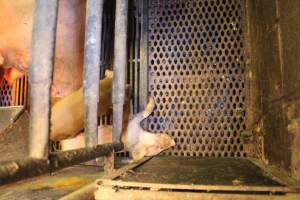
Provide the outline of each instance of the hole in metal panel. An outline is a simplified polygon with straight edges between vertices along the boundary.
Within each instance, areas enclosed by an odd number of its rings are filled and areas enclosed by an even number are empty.
[[[3,80],[2,84],[0,86],[0,106],[2,107],[9,106],[11,105],[12,97],[12,88],[8,83],[6,80]]]

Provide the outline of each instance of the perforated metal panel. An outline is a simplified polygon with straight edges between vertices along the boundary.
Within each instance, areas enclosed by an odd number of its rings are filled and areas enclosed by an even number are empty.
[[[9,106],[11,105],[12,95],[12,87],[10,86],[6,80],[3,80],[0,86],[0,104],[1,108],[3,106]]]
[[[177,145],[166,153],[170,155],[181,156],[246,157],[240,133],[245,129],[245,97],[244,40],[243,32],[244,20],[244,0],[148,0],[148,73],[149,83],[148,88],[150,95],[155,97],[157,108],[152,116],[148,119],[149,129],[155,132],[167,131],[176,141]]]

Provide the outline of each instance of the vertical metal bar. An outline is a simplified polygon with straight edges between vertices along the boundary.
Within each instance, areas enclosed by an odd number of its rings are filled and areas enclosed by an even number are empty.
[[[12,94],[11,100],[11,104],[9,105],[14,106],[16,105],[16,97],[17,97],[16,93],[17,95],[16,90],[16,82],[15,80],[12,86],[11,94]]]
[[[115,30],[114,61],[114,66],[113,89],[113,97],[112,95],[113,103],[113,141],[119,141],[120,139],[122,129],[122,125],[123,109],[125,93],[125,75],[127,60],[127,35],[128,13],[128,0],[116,0],[116,13],[115,26]]]
[[[26,109],[27,103],[28,90],[27,92],[28,86],[27,77],[25,74],[24,79],[24,104],[23,104]]]
[[[139,110],[140,110],[144,109],[147,103],[148,93],[148,43],[147,45],[148,39],[148,0],[142,0],[141,9],[141,32],[140,53],[140,76],[139,80],[140,84],[139,91],[140,107]]]
[[[88,0],[87,3],[86,31],[85,38],[85,44],[84,67],[84,95],[85,117],[85,139],[86,147],[95,147],[98,143],[98,119],[97,121],[98,113],[99,89],[100,70],[101,64],[101,44],[102,26],[103,4],[103,0]]]
[[[20,83],[18,78],[15,82],[16,84],[16,100],[15,105],[19,105],[20,99],[19,101],[20,97],[19,93],[20,89]]]
[[[58,2],[57,0],[35,0],[35,10],[33,27],[32,38],[31,57],[29,75],[31,86],[30,100],[31,104],[30,108],[31,114],[29,132],[29,156],[35,158],[48,158],[48,148],[50,124],[50,87],[51,87],[55,47],[55,41],[56,25]]]
[[[128,14],[128,44],[127,48],[128,56],[129,59],[128,60],[127,66],[128,66],[126,74],[126,83],[132,85],[132,71],[133,67],[134,51],[133,46],[134,48],[134,43],[131,41],[134,41],[134,29],[133,12],[134,12],[132,8],[133,8],[133,0],[128,0],[128,7],[132,9],[128,10],[130,11]]]
[[[19,104],[17,105],[23,105],[24,100],[23,102],[24,88],[24,81],[23,77],[19,78],[18,80],[20,84],[19,87],[18,95],[19,93]]]
[[[31,111],[30,110],[30,103],[31,89],[29,79],[29,77],[27,77],[27,90],[26,103],[27,101],[26,106],[27,110]]]
[[[140,39],[141,35],[140,24],[140,5],[139,1],[136,1],[136,10],[135,17],[136,15],[135,30],[135,48],[134,46],[135,61],[133,75],[133,113],[138,113],[139,109],[139,74],[140,60],[139,62],[140,56]]]

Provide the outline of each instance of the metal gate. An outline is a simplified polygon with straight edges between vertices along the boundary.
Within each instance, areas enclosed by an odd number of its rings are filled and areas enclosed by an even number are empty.
[[[9,85],[9,84],[5,79],[0,85],[0,107],[10,106],[14,106],[23,105],[26,107],[28,106],[28,92],[29,88],[28,83],[28,79],[27,75],[25,75],[21,77],[17,79],[16,79],[13,85]]]
[[[148,119],[149,129],[154,132],[168,132],[176,141],[176,146],[167,152],[168,155],[179,156],[224,157],[247,157],[240,133],[246,129],[245,120],[245,74],[244,51],[244,0],[148,0],[148,42],[148,90],[150,95],[155,97],[157,108],[152,116]]]

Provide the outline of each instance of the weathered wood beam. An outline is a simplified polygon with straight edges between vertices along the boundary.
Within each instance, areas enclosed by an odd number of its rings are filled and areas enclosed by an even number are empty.
[[[97,183],[105,186],[109,186],[123,188],[139,189],[141,188],[153,190],[180,190],[185,191],[183,190],[196,191],[203,191],[207,192],[208,191],[213,192],[211,191],[226,192],[249,192],[274,193],[300,193],[300,188],[296,187],[282,186],[262,186],[240,185],[207,185],[185,184],[176,184],[154,183],[136,182],[132,181],[112,180],[106,179],[102,179]]]
[[[117,192],[115,188],[105,187],[98,189],[95,193],[95,200],[108,200],[112,199],[117,200],[123,200],[125,196],[127,200],[158,200],[156,199],[163,200],[209,200],[249,200],[298,200],[300,195],[295,193],[289,194],[280,195],[258,194],[250,194],[228,193],[201,192],[181,191],[158,191],[152,190],[154,191],[148,190],[125,190],[121,189],[117,190]]]

